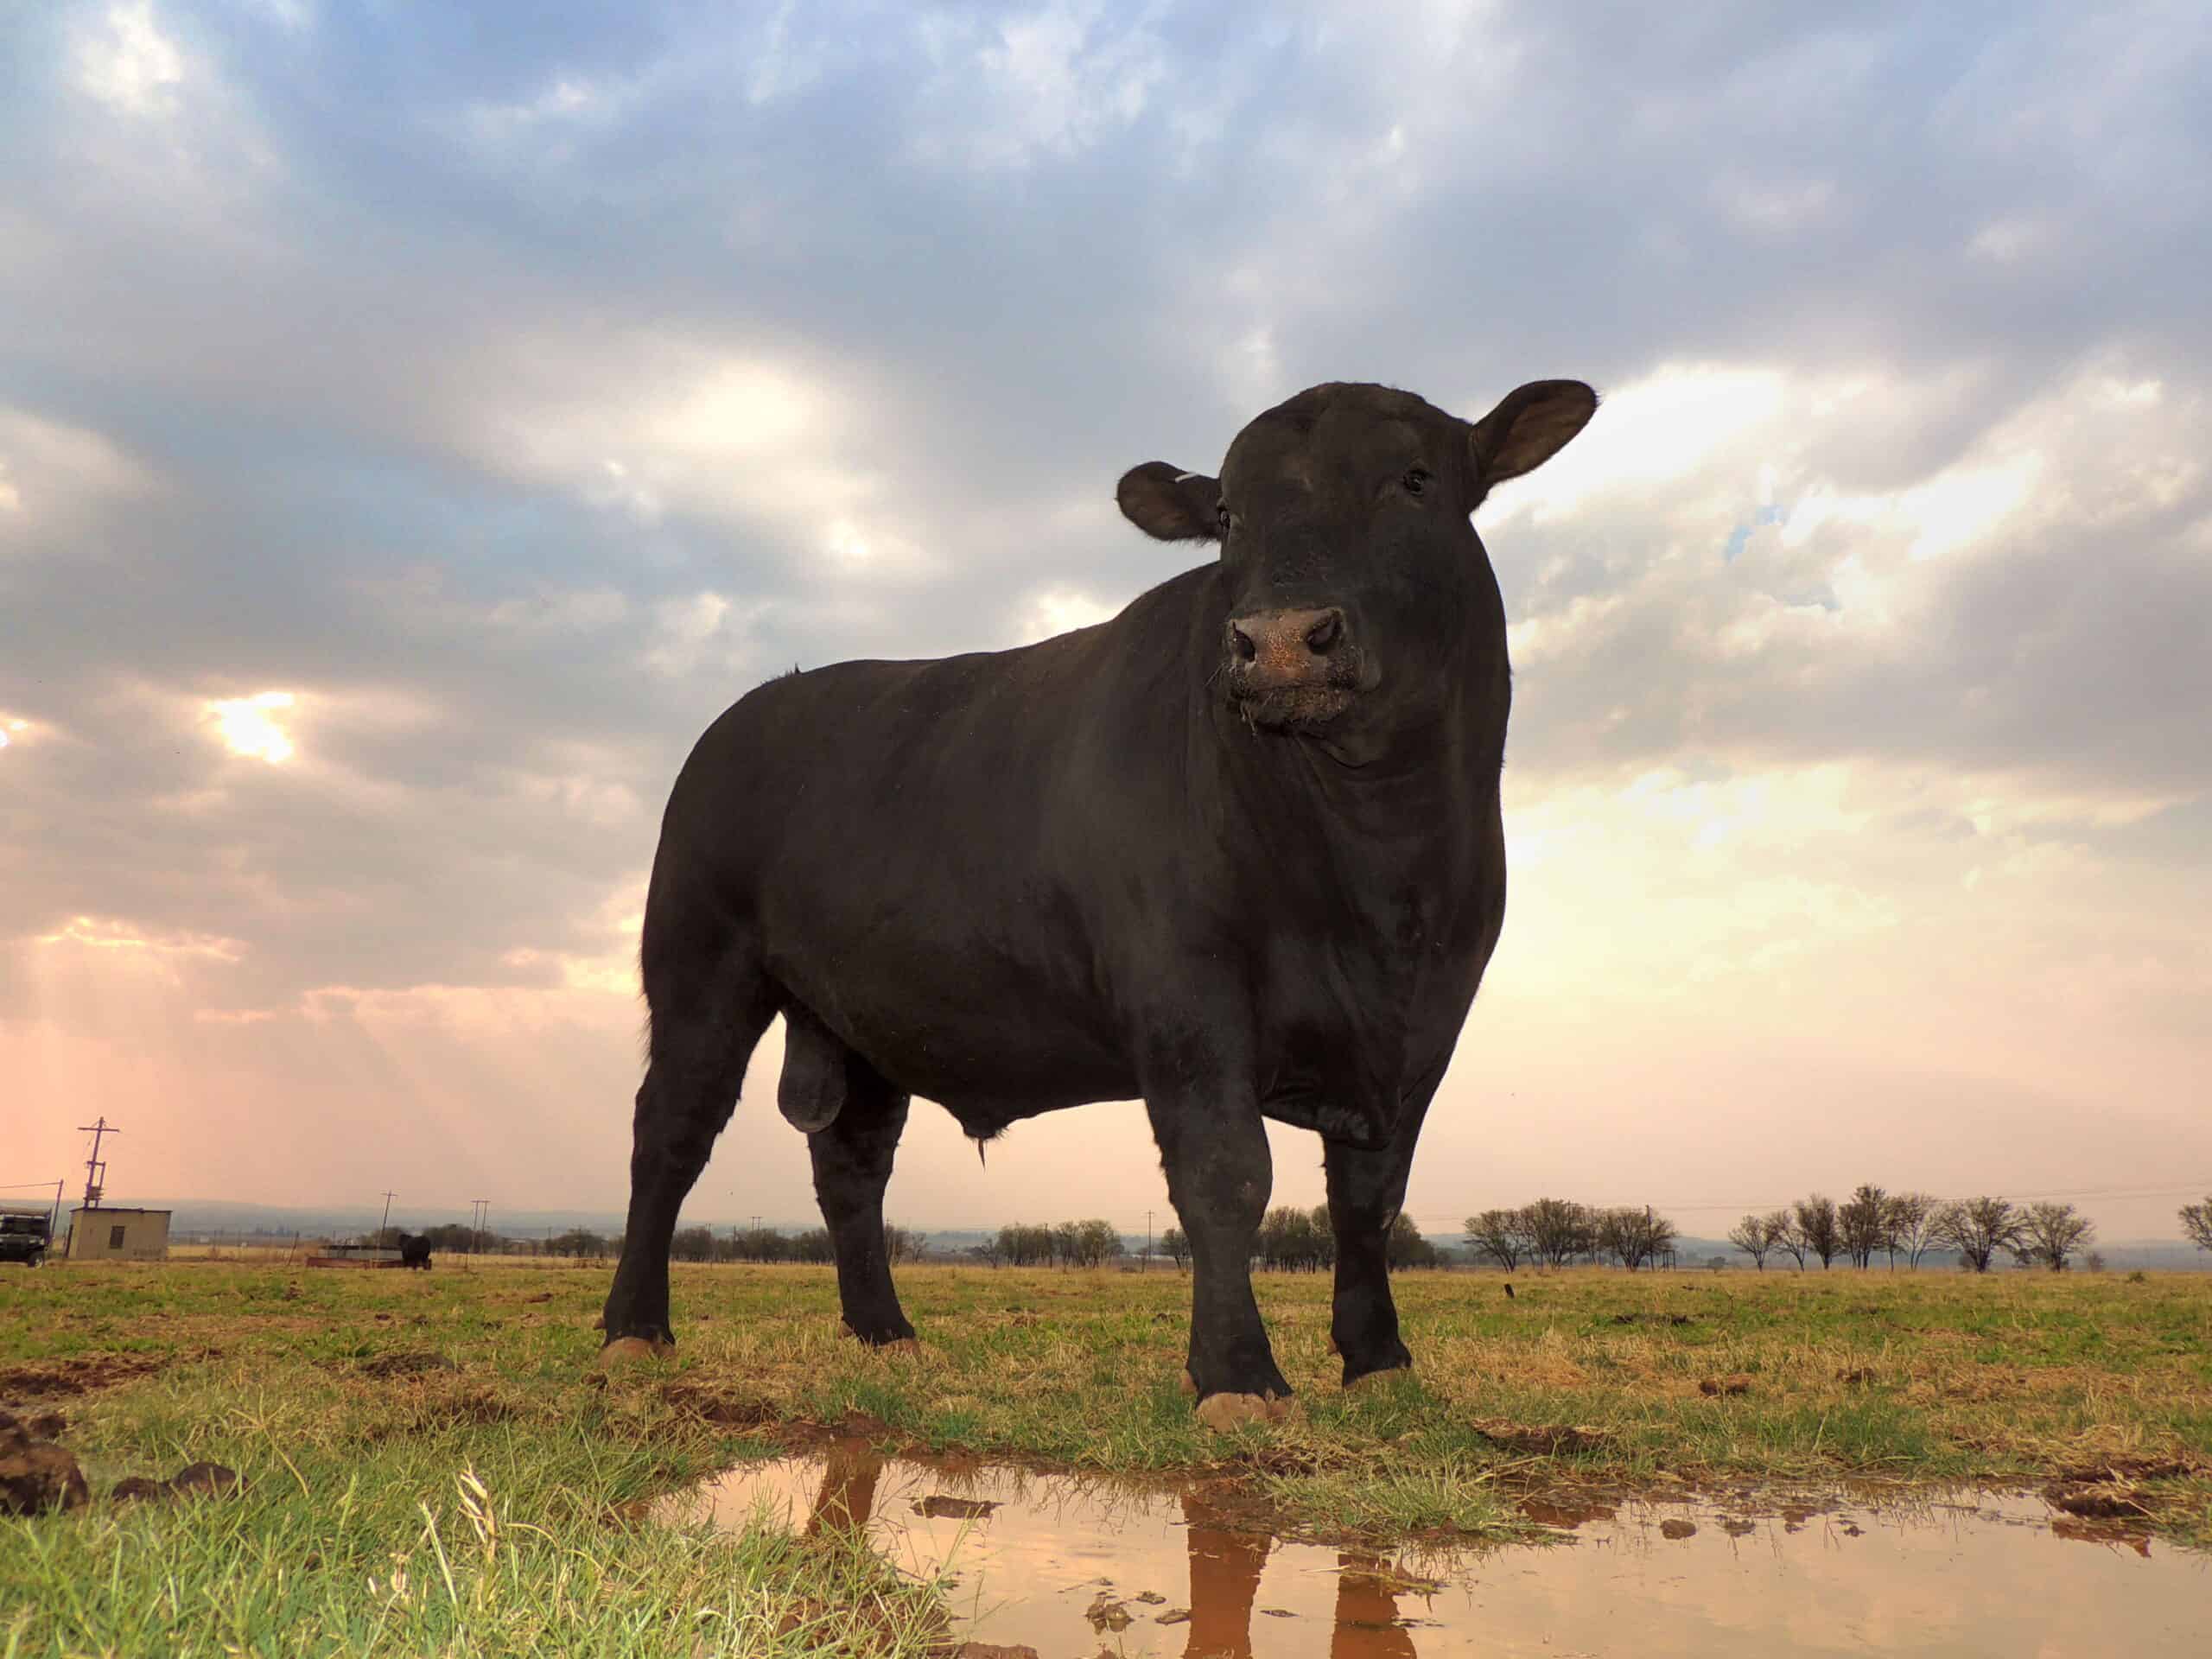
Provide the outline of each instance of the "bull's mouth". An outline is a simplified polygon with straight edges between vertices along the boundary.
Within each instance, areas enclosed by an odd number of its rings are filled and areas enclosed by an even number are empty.
[[[1230,690],[1231,706],[1254,728],[1273,733],[1310,735],[1324,730],[1344,713],[1357,695],[1352,685],[1323,683],[1252,690]]]

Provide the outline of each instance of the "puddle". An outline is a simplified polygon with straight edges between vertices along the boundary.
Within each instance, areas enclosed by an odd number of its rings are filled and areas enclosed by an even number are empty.
[[[2212,1627],[2212,1562],[2149,1539],[2058,1516],[2039,1498],[1976,1493],[1878,1505],[1855,1496],[1786,1504],[1700,1498],[1529,1503],[1530,1516],[1558,1530],[1562,1545],[1395,1555],[1286,1541],[1236,1527],[1191,1491],[964,1464],[885,1459],[855,1440],[822,1455],[752,1465],[655,1505],[659,1519],[741,1526],[759,1511],[806,1530],[864,1526],[878,1548],[911,1573],[946,1573],[963,1637],[1035,1648],[1047,1659],[1105,1654],[1197,1659],[1402,1659],[1524,1654],[1723,1656],[1774,1654],[2202,1655]]]

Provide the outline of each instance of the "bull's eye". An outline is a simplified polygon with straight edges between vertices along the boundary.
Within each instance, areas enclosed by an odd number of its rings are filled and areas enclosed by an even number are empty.
[[[1231,532],[1234,526],[1234,516],[1225,504],[1218,506],[1217,517],[1218,528],[1224,536]]]
[[[1408,470],[1402,480],[1403,486],[1409,493],[1418,496],[1422,494],[1432,475],[1419,467]]]

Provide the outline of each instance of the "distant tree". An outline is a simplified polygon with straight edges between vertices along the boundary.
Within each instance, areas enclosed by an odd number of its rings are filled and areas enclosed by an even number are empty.
[[[1790,1255],[1802,1272],[1805,1270],[1808,1246],[1792,1211],[1786,1207],[1770,1212],[1762,1219],[1775,1246]]]
[[[1410,1217],[1401,1211],[1393,1223],[1386,1240],[1386,1266],[1389,1270],[1396,1271],[1412,1268],[1432,1268],[1441,1264],[1444,1256],[1436,1246],[1424,1237]]]
[[[1531,1247],[1525,1224],[1526,1212],[1519,1210],[1490,1209],[1466,1218],[1464,1226],[1467,1243],[1479,1255],[1487,1256],[1508,1272],[1515,1270]]]
[[[2107,1269],[2107,1262],[2101,1251],[2090,1250],[2084,1257],[2083,1263],[2084,1270],[2094,1274],[2103,1274]]]
[[[921,1259],[925,1254],[927,1234],[895,1225],[887,1224],[885,1230],[885,1243],[887,1260],[893,1264]]]
[[[818,1264],[830,1262],[835,1260],[834,1249],[826,1229],[816,1228],[799,1233],[792,1240],[792,1259],[804,1262]]]
[[[1009,1265],[1019,1267],[1050,1264],[1056,1257],[1056,1233],[1053,1228],[1032,1224],[1011,1224],[1000,1228],[996,1239],[999,1254]]]
[[[1599,1249],[1632,1272],[1670,1251],[1676,1232],[1674,1224],[1645,1207],[1624,1206],[1597,1212],[1594,1230]]]
[[[1779,1246],[1780,1239],[1769,1229],[1771,1217],[1746,1213],[1727,1234],[1727,1242],[1752,1258],[1758,1270],[1764,1271],[1766,1256]]]
[[[1936,1243],[1933,1230],[1935,1219],[1942,1205],[1933,1195],[1919,1192],[1908,1192],[1892,1196],[1888,1201],[1891,1248],[1905,1251],[1910,1267],[1917,1268],[1924,1254]]]
[[[1333,1234],[1327,1223],[1325,1209],[1309,1211],[1282,1205],[1266,1212],[1256,1239],[1256,1251],[1264,1267],[1274,1270],[1315,1271],[1333,1256]]]
[[[1843,1249],[1838,1207],[1834,1200],[1818,1193],[1796,1202],[1792,1207],[1795,1226],[1807,1252],[1818,1259],[1826,1271]]]
[[[2003,1198],[1986,1196],[1942,1205],[1931,1227],[1934,1242],[1958,1249],[1964,1264],[1976,1273],[1986,1272],[1998,1249],[2011,1248],[2021,1238],[2024,1218],[2015,1205]]]
[[[1064,1268],[1071,1267],[1077,1262],[1081,1239],[1080,1224],[1072,1220],[1055,1224],[1050,1229],[1052,1243],[1051,1255],[1052,1261]]]
[[[1313,1207],[1310,1215],[1316,1271],[1332,1268],[1336,1262],[1337,1246],[1334,1225],[1326,1204]]]
[[[2094,1225],[2088,1218],[2080,1216],[2073,1205],[2045,1201],[2031,1204],[2022,1216],[2019,1236],[2009,1247],[2021,1265],[2044,1267],[2056,1273],[2066,1270],[2072,1255],[2094,1237]]]
[[[1192,1251],[1187,1238],[1179,1228],[1170,1226],[1160,1235],[1160,1249],[1174,1261],[1179,1269],[1186,1268]]]
[[[1854,1265],[1863,1270],[1870,1267],[1872,1255],[1891,1247],[1892,1240],[1888,1193],[1881,1187],[1863,1183],[1837,1211],[1838,1235],[1843,1252]]]
[[[2186,1236],[2200,1249],[2212,1252],[2212,1194],[2208,1194],[2203,1203],[2183,1205],[2177,1213]]]
[[[1095,1268],[1122,1255],[1125,1249],[1118,1232],[1110,1223],[1103,1219],[1091,1219],[1077,1224],[1073,1258],[1077,1265]]]
[[[548,1241],[549,1253],[571,1257],[579,1262],[604,1260],[609,1253],[609,1241],[603,1236],[587,1229],[575,1228],[554,1236]]]
[[[969,1247],[966,1254],[973,1259],[995,1269],[1001,1265],[1004,1258],[997,1236],[993,1236],[976,1244]]]
[[[1522,1211],[1522,1225],[1535,1259],[1541,1265],[1557,1268],[1577,1257],[1589,1254],[1595,1247],[1594,1230],[1590,1211],[1579,1202],[1541,1198]]]
[[[713,1261],[715,1251],[715,1242],[711,1228],[705,1226],[694,1226],[679,1230],[672,1236],[671,1246],[671,1259],[685,1262],[700,1262]]]

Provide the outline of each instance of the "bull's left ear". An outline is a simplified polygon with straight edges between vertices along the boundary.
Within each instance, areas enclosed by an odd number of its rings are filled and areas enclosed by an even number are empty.
[[[1182,471],[1165,462],[1150,461],[1131,469],[1120,480],[1116,495],[1123,516],[1151,537],[1166,541],[1220,540],[1218,517],[1220,486],[1216,478]]]
[[[1478,479],[1484,486],[1530,472],[1549,459],[1579,433],[1595,412],[1599,399],[1594,390],[1584,383],[1568,380],[1547,380],[1526,384],[1510,394],[1490,413],[1471,429],[1470,445]]]

